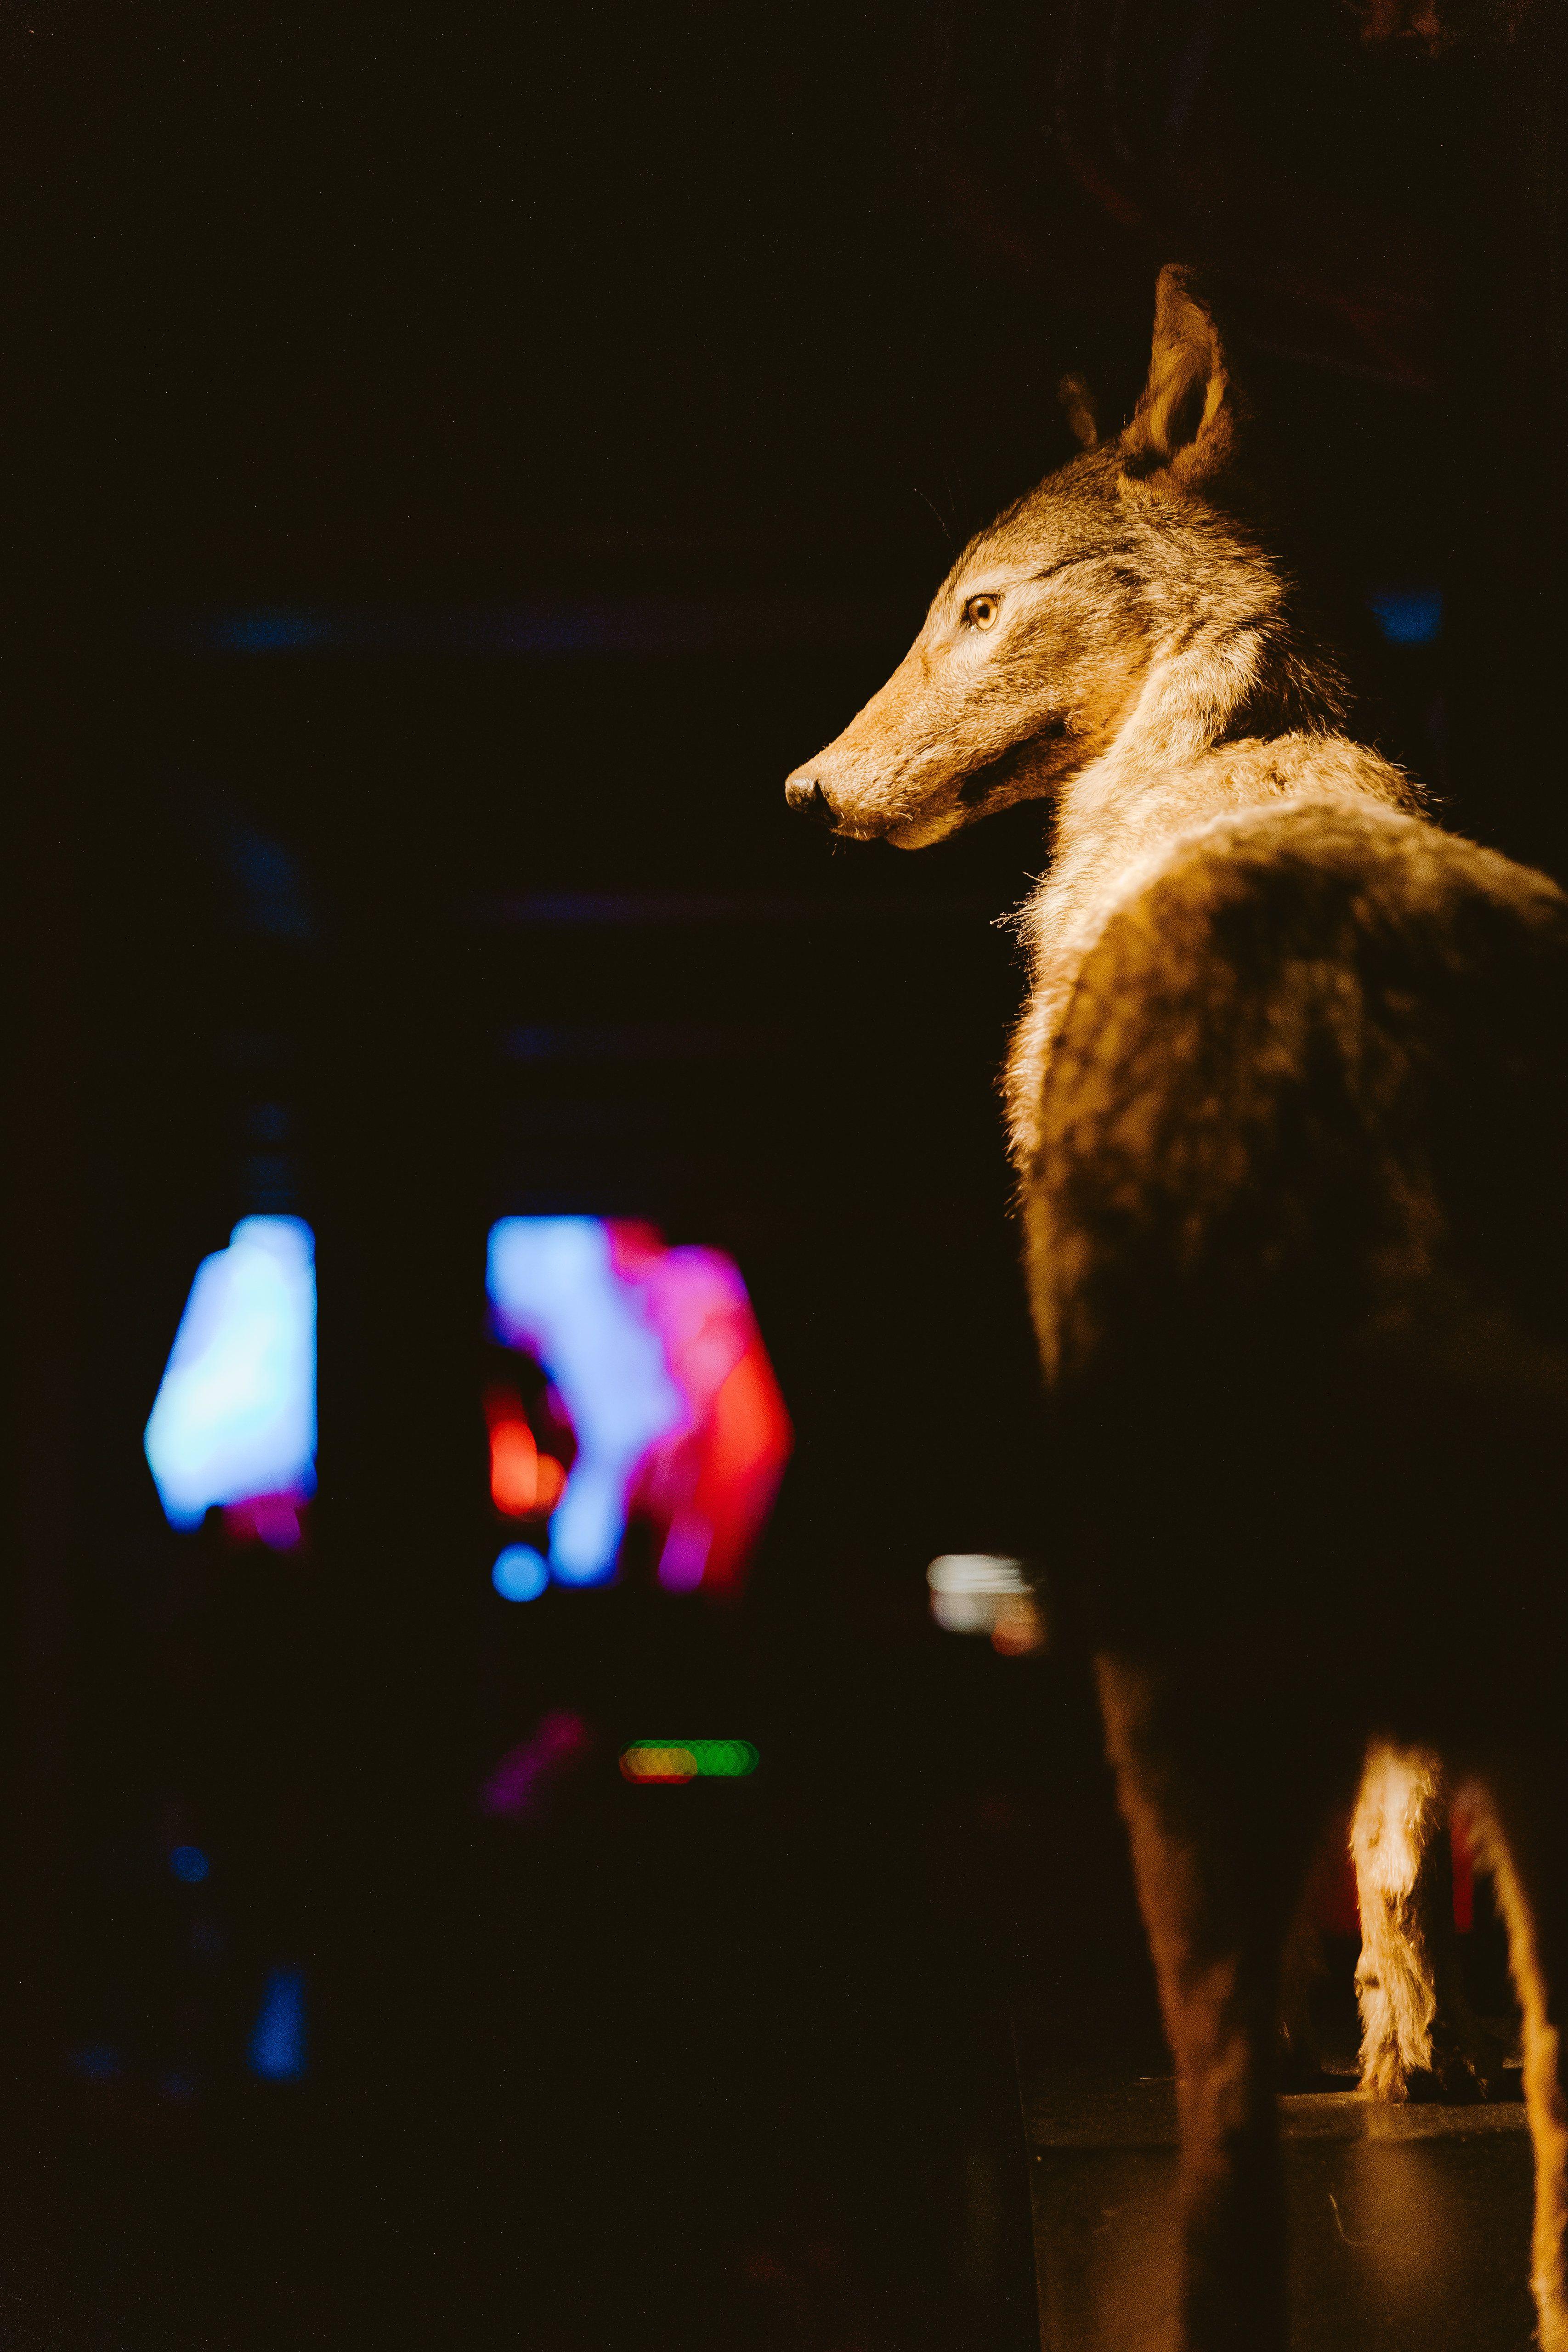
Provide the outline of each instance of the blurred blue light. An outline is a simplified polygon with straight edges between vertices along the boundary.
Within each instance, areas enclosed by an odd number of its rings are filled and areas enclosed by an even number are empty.
[[[169,1865],[174,1875],[184,1884],[200,1884],[208,1876],[210,1865],[207,1855],[199,1848],[191,1844],[183,1844],[173,1848],[169,1857]]]
[[[120,2052],[110,2044],[90,2044],[70,2053],[68,2063],[73,2072],[84,2079],[95,2082],[108,2082],[117,2079],[123,2072],[123,2062]]]
[[[507,1546],[498,1556],[491,1571],[491,1580],[497,1593],[507,1601],[525,1602],[540,1597],[547,1589],[550,1579],[549,1565],[542,1554],[532,1547],[521,1544]]]
[[[1370,595],[1368,604],[1385,640],[1401,646],[1434,643],[1441,631],[1444,609],[1443,593],[1438,588],[1384,589]]]
[[[313,1493],[316,1437],[316,1293],[311,1229],[294,1216],[250,1216],[235,1225],[228,1246],[204,1260],[196,1273],[145,1433],[145,1453],[166,1517],[177,1528],[199,1526],[206,1509],[267,1495]]]
[[[237,810],[221,804],[210,811],[210,823],[223,862],[237,890],[247,928],[266,936],[299,941],[310,939],[315,929],[303,876],[298,861],[282,843],[259,830]]]
[[[633,1288],[615,1275],[608,1229],[595,1217],[514,1217],[501,1219],[490,1229],[487,1285],[500,1337],[536,1354],[564,1402],[575,1430],[579,1452],[551,1523],[549,1566],[558,1580],[577,1585],[598,1582],[612,1574],[626,1523],[626,1493],[630,1473],[652,1440],[680,1425],[686,1408],[669,1376],[661,1342]]]
[[[301,1969],[279,1967],[268,1973],[249,2044],[248,2060],[252,2073],[271,2082],[300,2080],[306,2071],[305,1978]]]
[[[222,615],[212,624],[208,642],[224,650],[247,653],[315,649],[334,643],[334,628],[331,616],[306,608],[265,607]]]

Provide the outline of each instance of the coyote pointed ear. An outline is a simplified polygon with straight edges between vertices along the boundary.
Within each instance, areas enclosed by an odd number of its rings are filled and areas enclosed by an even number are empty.
[[[1195,292],[1189,272],[1177,265],[1167,265],[1158,278],[1152,356],[1148,380],[1121,440],[1128,473],[1142,476],[1167,467],[1183,483],[1197,483],[1216,471],[1230,451],[1233,422],[1228,374],[1219,334],[1209,309]]]
[[[1058,397],[1065,422],[1081,449],[1090,451],[1099,445],[1100,435],[1093,394],[1085,378],[1074,372],[1060,377],[1058,388]]]

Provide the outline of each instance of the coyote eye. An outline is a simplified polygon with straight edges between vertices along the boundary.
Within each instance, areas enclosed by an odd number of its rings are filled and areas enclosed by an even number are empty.
[[[979,594],[969,599],[965,604],[963,615],[965,625],[983,631],[991,630],[999,616],[1000,598],[990,594]]]

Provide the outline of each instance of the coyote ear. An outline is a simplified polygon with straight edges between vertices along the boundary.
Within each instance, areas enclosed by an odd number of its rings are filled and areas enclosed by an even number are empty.
[[[1176,478],[1194,484],[1215,473],[1230,452],[1232,419],[1228,374],[1219,334],[1209,309],[1196,294],[1189,272],[1175,264],[1162,268],[1157,283],[1152,349],[1148,380],[1121,440],[1128,473],[1142,476],[1168,467]]]
[[[1058,396],[1065,422],[1081,449],[1090,451],[1099,445],[1100,435],[1093,394],[1085,378],[1075,373],[1062,375],[1058,383]]]

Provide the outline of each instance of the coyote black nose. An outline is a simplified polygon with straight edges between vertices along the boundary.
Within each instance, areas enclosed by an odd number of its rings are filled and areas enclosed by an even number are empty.
[[[796,777],[786,783],[786,797],[791,808],[829,827],[837,823],[837,814],[820,782],[815,779]]]

